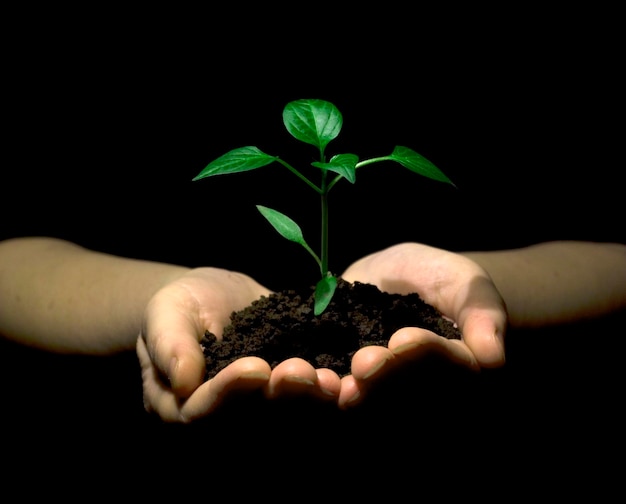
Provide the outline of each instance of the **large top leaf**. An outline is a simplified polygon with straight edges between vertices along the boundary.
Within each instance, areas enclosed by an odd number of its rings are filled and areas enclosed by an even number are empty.
[[[327,101],[316,99],[302,99],[288,103],[283,110],[283,121],[286,128],[292,136],[301,141],[310,144],[319,148],[322,153],[329,142],[338,136],[342,127],[343,119],[341,114],[334,104]]]

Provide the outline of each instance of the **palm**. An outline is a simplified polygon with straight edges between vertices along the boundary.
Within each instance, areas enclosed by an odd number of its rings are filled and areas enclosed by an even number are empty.
[[[343,378],[339,406],[344,408],[357,393],[362,396],[369,383],[377,379],[394,367],[408,365],[431,353],[437,353],[456,363],[471,369],[500,366],[504,363],[503,339],[506,326],[506,312],[503,300],[486,272],[470,259],[455,253],[416,243],[405,243],[388,248],[365,257],[352,264],[342,275],[347,280],[371,283],[385,291],[402,294],[416,292],[428,303],[432,305],[457,324],[462,334],[462,340],[450,340],[420,328],[403,328],[392,335],[387,348],[379,347],[365,347],[353,356],[352,375]]]

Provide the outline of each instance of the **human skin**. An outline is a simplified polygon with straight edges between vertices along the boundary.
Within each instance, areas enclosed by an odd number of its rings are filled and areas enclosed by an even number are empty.
[[[272,371],[263,359],[242,357],[209,382],[203,384],[205,361],[199,342],[207,328],[218,335],[229,321],[230,314],[271,291],[245,274],[217,268],[190,268],[155,262],[120,257],[89,250],[67,241],[44,237],[27,237],[0,242],[0,335],[19,343],[52,352],[73,354],[108,355],[131,350],[137,352],[142,370],[145,408],[168,422],[187,422],[214,411],[226,395],[252,389],[264,389],[269,398],[301,393],[332,400],[338,395],[339,379],[326,370],[316,370],[303,361],[286,361]]]
[[[353,263],[343,275],[345,279],[373,283],[383,290],[404,294],[417,291],[422,298],[457,323],[462,334],[462,340],[448,340],[418,328],[404,328],[392,335],[387,348],[369,347],[359,350],[352,360],[352,374],[343,378],[338,404],[343,409],[361,401],[371,383],[396,367],[406,365],[429,353],[437,353],[470,369],[499,367],[505,364],[504,339],[507,328],[535,328],[577,322],[626,309],[626,247],[622,244],[573,241],[552,241],[512,250],[453,253],[417,243],[402,243],[369,255]]]
[[[620,244],[579,242],[550,242],[516,250],[455,253],[416,243],[399,244],[369,255],[353,263],[343,275],[345,279],[372,283],[389,292],[417,292],[458,325],[463,339],[452,341],[420,328],[402,328],[391,337],[387,347],[374,346],[361,349],[354,355],[351,375],[341,378],[328,369],[316,369],[303,359],[288,359],[272,370],[263,359],[248,357],[239,359],[204,383],[205,360],[198,342],[207,329],[219,336],[232,313],[271,291],[244,274],[216,268],[189,268],[168,264],[119,257],[92,251],[60,239],[31,237],[0,242],[0,334],[21,343],[56,352],[104,355],[135,349],[142,369],[145,408],[169,422],[189,422],[213,412],[229,394],[259,388],[269,399],[291,395],[307,395],[336,403],[343,409],[359,403],[366,396],[369,386],[395,367],[413,365],[426,355],[433,352],[473,371],[505,364],[504,339],[507,327],[537,327],[601,316],[626,307],[626,247]]]

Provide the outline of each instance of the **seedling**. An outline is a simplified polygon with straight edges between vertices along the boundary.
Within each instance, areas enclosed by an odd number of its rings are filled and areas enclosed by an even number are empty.
[[[279,157],[266,154],[253,145],[234,149],[209,163],[192,181],[216,175],[237,173],[257,169],[277,161],[292,172],[321,196],[321,250],[319,255],[308,245],[298,224],[282,212],[257,204],[257,208],[281,236],[304,247],[320,266],[321,278],[317,283],[314,294],[314,312],[316,316],[324,312],[333,297],[337,284],[337,277],[329,271],[328,246],[328,194],[338,181],[345,179],[355,184],[357,168],[384,161],[395,161],[413,172],[432,179],[454,185],[448,177],[430,161],[408,147],[396,146],[390,155],[360,161],[356,154],[336,154],[326,161],[326,148],[330,141],[339,136],[343,123],[343,117],[339,110],[330,102],[318,99],[303,99],[289,102],[283,110],[283,122],[288,132],[298,140],[316,147],[319,151],[319,160],[310,164],[319,169],[320,177],[319,186],[294,167]]]

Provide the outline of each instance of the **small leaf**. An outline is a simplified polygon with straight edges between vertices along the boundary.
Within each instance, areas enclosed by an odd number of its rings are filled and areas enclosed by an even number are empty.
[[[325,170],[329,170],[341,175],[351,183],[355,183],[356,167],[358,160],[358,156],[351,154],[340,154],[332,157],[329,163],[316,162],[310,163],[315,167]]]
[[[390,157],[390,159],[394,160],[410,170],[426,177],[439,181],[448,183],[454,185],[452,181],[438,168],[431,162],[413,150],[409,148],[401,146],[396,146]]]
[[[337,278],[334,276],[329,274],[322,278],[316,285],[314,296],[315,303],[314,304],[314,312],[315,316],[320,315],[327,307],[332,299],[337,286]]]
[[[306,245],[301,229],[297,223],[287,216],[273,209],[259,205],[257,205],[257,208],[276,230],[280,235],[289,240],[304,245]]]
[[[322,153],[330,141],[337,137],[342,127],[343,119],[341,114],[337,108],[331,103],[323,100],[315,99],[304,99],[291,102],[286,105],[283,111],[283,122],[288,131],[292,136],[301,141],[318,147]]]
[[[280,235],[289,240],[297,243],[303,246],[315,260],[322,270],[322,263],[319,257],[305,241],[301,229],[296,222],[287,216],[273,209],[259,205],[257,205],[257,208],[270,223]]]
[[[208,164],[196,177],[191,180],[195,181],[207,177],[215,175],[237,173],[251,170],[265,166],[277,160],[277,157],[265,154],[256,147],[252,146],[248,146],[231,150],[225,154]]]

